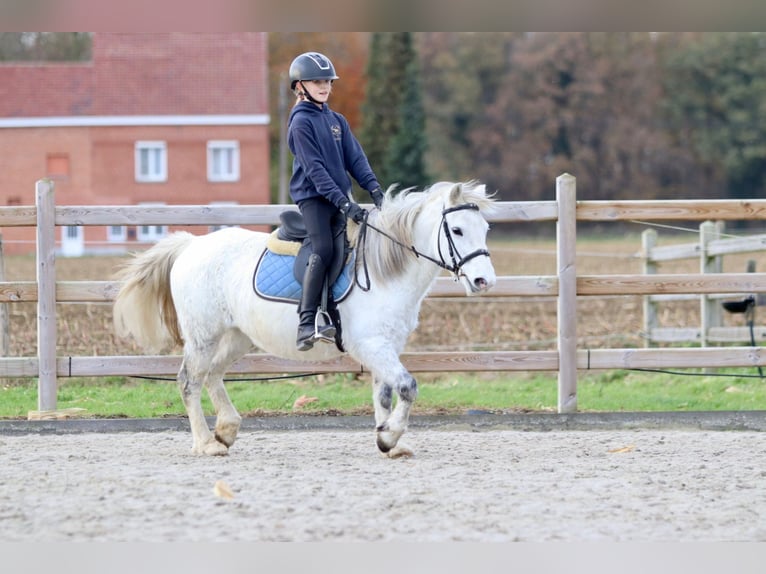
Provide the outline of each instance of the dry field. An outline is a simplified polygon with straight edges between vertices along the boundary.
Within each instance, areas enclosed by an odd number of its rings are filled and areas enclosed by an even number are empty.
[[[409,351],[446,350],[542,350],[556,348],[556,298],[486,298],[426,300],[421,313],[420,325],[409,341]],[[582,348],[642,347],[642,301],[640,296],[608,297],[581,297],[578,301],[578,346]],[[68,356],[141,354],[131,343],[117,339],[113,334],[110,304],[58,304],[58,356]],[[597,237],[578,240],[577,274],[641,273],[640,236],[636,234],[619,237]],[[512,239],[491,241],[490,248],[498,275],[556,275],[555,241],[551,239]],[[34,303],[8,303],[10,330],[9,356],[34,356],[36,352],[36,307]],[[57,280],[111,280],[123,257],[92,257],[56,260]],[[699,305],[695,302],[665,303],[661,308],[661,326],[693,326],[699,324]],[[34,257],[7,256],[5,260],[5,280],[35,280]],[[748,258],[756,259],[759,272],[766,267],[761,254],[729,255],[724,259],[724,272],[743,272]],[[660,273],[695,272],[700,267],[697,260],[689,260],[659,268]],[[731,325],[742,324],[742,316],[729,316],[724,319]],[[667,242],[693,242],[693,236],[688,234]]]

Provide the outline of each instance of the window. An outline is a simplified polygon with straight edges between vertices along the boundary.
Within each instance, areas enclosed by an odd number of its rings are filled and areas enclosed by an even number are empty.
[[[135,178],[137,182],[162,182],[167,181],[167,155],[166,142],[162,141],[138,141],[135,145]]]
[[[207,142],[207,165],[208,181],[215,182],[230,182],[239,180],[239,143],[236,141],[222,141],[212,140]]]
[[[83,255],[84,251],[84,229],[80,226],[63,226],[61,231],[62,235],[62,255],[68,257],[75,257]]]
[[[64,153],[52,153],[47,155],[46,162],[46,170],[47,176],[53,179],[68,179],[70,172],[69,155]]]
[[[118,225],[107,226],[107,241],[120,243],[126,241],[127,237],[127,227]]]
[[[141,242],[155,242],[164,237],[168,234],[168,227],[165,225],[139,225],[137,228],[137,240]],[[156,206],[165,205],[163,202],[146,202],[138,204],[141,206]]]
[[[167,235],[167,226],[157,225],[142,225],[137,227],[138,232],[137,234],[139,242],[155,242]]]

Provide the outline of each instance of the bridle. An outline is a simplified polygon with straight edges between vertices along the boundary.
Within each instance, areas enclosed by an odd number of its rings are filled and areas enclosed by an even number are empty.
[[[453,274],[456,281],[462,276],[461,269],[469,261],[480,256],[491,257],[488,249],[478,249],[464,256],[459,253],[446,219],[447,214],[457,211],[466,210],[479,211],[478,205],[474,203],[465,203],[459,205],[443,209],[441,216],[440,228],[443,232],[447,241],[450,264],[445,260],[440,241],[437,241],[439,260],[417,250],[414,245],[406,245],[379,228],[369,223],[366,217],[360,226],[357,244],[357,254],[361,253],[365,285],[360,283],[357,271],[359,256],[355,261],[355,280],[358,287],[364,291],[368,291],[371,286],[369,274],[366,261],[365,248],[367,228],[370,228],[412,253],[417,257],[426,259]]]

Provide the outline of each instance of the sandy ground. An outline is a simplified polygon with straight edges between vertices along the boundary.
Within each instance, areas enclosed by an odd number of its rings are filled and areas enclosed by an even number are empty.
[[[188,432],[101,433],[0,435],[0,538],[4,541],[639,541],[766,541],[766,433],[745,431],[607,430],[531,432],[413,429],[406,438],[416,458],[391,460],[379,456],[374,447],[374,434],[369,430],[243,431],[228,457],[211,458],[191,456]],[[213,493],[217,480],[230,487],[234,498],[227,499]]]

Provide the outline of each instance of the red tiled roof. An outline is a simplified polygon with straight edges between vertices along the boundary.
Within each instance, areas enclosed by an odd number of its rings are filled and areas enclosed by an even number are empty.
[[[93,33],[93,61],[89,63],[0,64],[0,117],[24,117],[86,115],[138,115],[253,114],[268,113],[267,66],[267,33]]]
[[[92,105],[93,91],[93,72],[91,63],[85,64],[0,64],[0,117],[63,116],[89,114]]]

